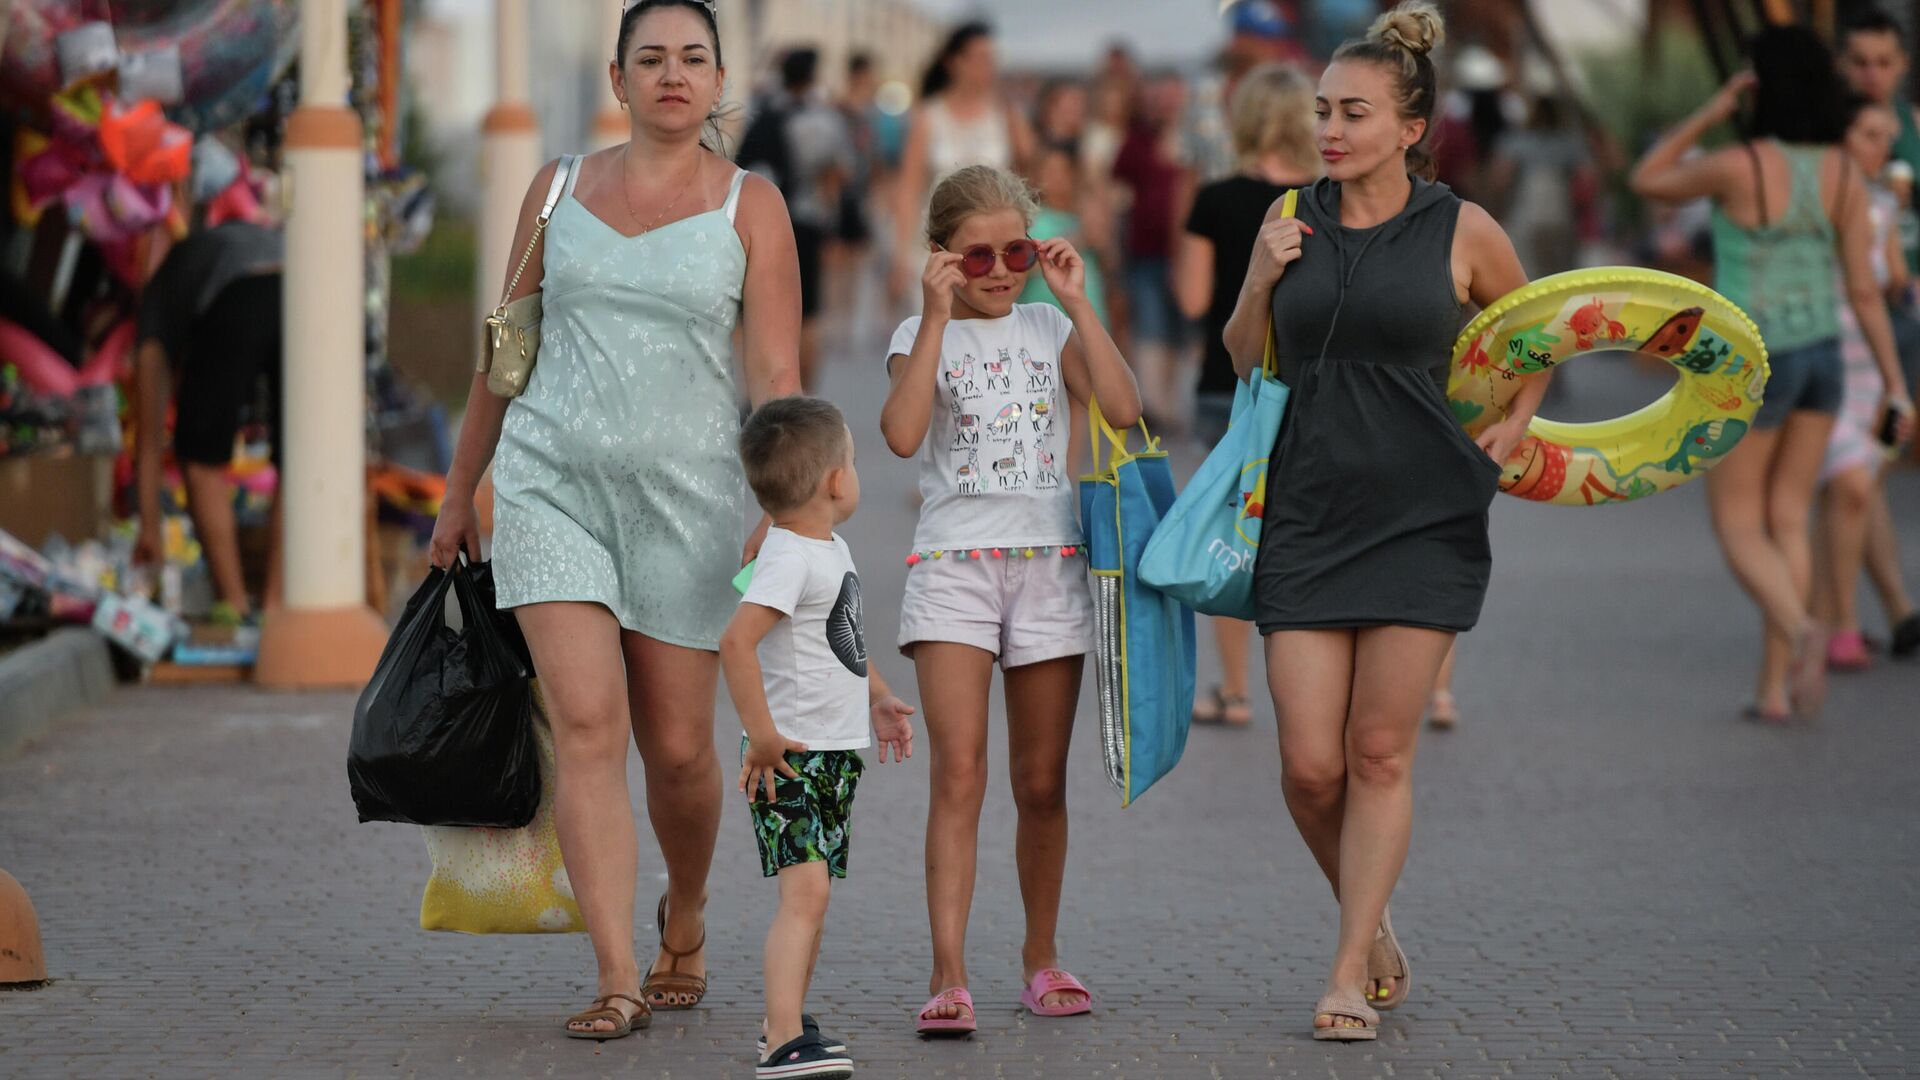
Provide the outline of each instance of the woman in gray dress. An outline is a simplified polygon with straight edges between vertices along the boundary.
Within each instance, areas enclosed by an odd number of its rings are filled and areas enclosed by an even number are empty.
[[[794,235],[782,198],[770,182],[744,173],[702,141],[725,78],[713,10],[700,0],[639,0],[624,14],[611,73],[613,91],[631,113],[630,141],[579,160],[518,291],[543,293],[541,355],[525,394],[508,404],[475,380],[430,559],[440,567],[479,550],[472,494],[498,444],[494,565],[500,607],[514,609],[529,644],[550,713],[557,758],[556,822],[566,867],[594,946],[599,976],[594,1007],[567,1022],[570,1037],[614,1039],[646,1025],[654,1009],[691,1008],[706,992],[704,906],[723,793],[713,736],[718,641],[736,601],[729,582],[741,564],[747,500],[736,448],[738,417],[729,339],[742,326],[746,391],[753,404],[798,392],[799,284]],[[643,984],[633,940],[637,848],[626,770],[628,744],[637,743],[645,766],[647,807],[669,876],[656,913],[661,948]],[[524,250],[558,163],[543,168],[528,189],[513,250]]]
[[[1387,904],[1406,857],[1412,818],[1411,766],[1423,706],[1453,639],[1477,621],[1490,573],[1487,514],[1505,459],[1522,438],[1546,385],[1535,376],[1517,393],[1510,415],[1473,441],[1454,420],[1444,397],[1452,345],[1471,305],[1485,306],[1526,282],[1508,237],[1486,212],[1437,184],[1411,176],[1436,105],[1436,78],[1428,53],[1442,33],[1440,16],[1430,3],[1404,3],[1375,22],[1365,40],[1343,46],[1319,82],[1316,132],[1327,176],[1301,194],[1296,220],[1269,213],[1225,339],[1243,379],[1261,360],[1270,318],[1292,399],[1272,460],[1254,595],[1280,731],[1283,794],[1296,825],[1335,890],[1342,911],[1337,949],[1314,1023],[1315,1039],[1375,1039],[1379,1016],[1367,1002],[1396,1008],[1410,987],[1407,965],[1387,919]]]

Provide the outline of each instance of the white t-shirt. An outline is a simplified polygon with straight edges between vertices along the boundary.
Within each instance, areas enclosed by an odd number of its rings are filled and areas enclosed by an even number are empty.
[[[938,398],[919,460],[922,507],[913,547],[918,551],[1023,546],[1077,545],[1082,542],[1074,488],[1066,475],[1070,424],[1060,358],[1073,329],[1071,321],[1057,308],[1043,304],[1015,304],[1010,314],[998,319],[950,320],[944,335],[936,393]],[[909,356],[922,321],[916,315],[903,322],[892,337],[888,358]]]
[[[846,543],[836,534],[831,541],[814,540],[777,527],[769,529],[743,600],[786,614],[759,644],[758,652],[769,709],[778,732],[813,751],[856,750],[870,746],[868,671],[859,580]]]

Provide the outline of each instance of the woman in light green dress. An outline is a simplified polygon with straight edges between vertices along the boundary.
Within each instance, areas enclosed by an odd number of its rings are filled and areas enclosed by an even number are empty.
[[[747,397],[755,404],[798,392],[799,284],[793,232],[777,188],[743,172],[701,143],[724,79],[712,10],[694,0],[641,0],[622,19],[612,89],[632,114],[629,143],[579,159],[517,292],[543,294],[540,359],[524,395],[508,404],[475,381],[430,558],[439,566],[479,547],[472,495],[497,445],[494,569],[500,607],[514,610],[530,645],[554,732],[558,774],[556,819],[567,870],[591,936],[599,971],[595,1006],[567,1022],[570,1037],[613,1039],[645,1025],[654,1009],[692,1008],[705,993],[704,905],[723,792],[712,735],[718,640],[736,602],[729,581],[740,568],[750,507],[737,456],[738,392],[731,373],[731,334],[742,327]],[[648,811],[669,875],[659,909],[661,947],[643,985],[633,941],[637,844],[626,773],[628,741],[637,742],[645,767]],[[544,168],[529,187],[513,252],[524,251],[557,164]]]

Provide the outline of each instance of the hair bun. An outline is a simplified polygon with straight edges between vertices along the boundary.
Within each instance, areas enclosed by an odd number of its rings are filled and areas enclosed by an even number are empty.
[[[1407,0],[1376,19],[1367,33],[1367,38],[1405,51],[1417,57],[1427,55],[1444,37],[1444,21],[1437,7],[1427,0]]]

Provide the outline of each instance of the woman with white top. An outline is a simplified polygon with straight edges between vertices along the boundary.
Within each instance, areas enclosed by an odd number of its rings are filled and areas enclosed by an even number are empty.
[[[977,21],[962,24],[953,31],[931,63],[923,81],[920,99],[910,117],[897,191],[895,227],[898,242],[889,291],[896,300],[904,296],[925,256],[920,240],[928,196],[935,185],[961,168],[976,164],[1014,170],[1031,159],[1037,142],[1029,121],[1002,95],[991,26]]]

